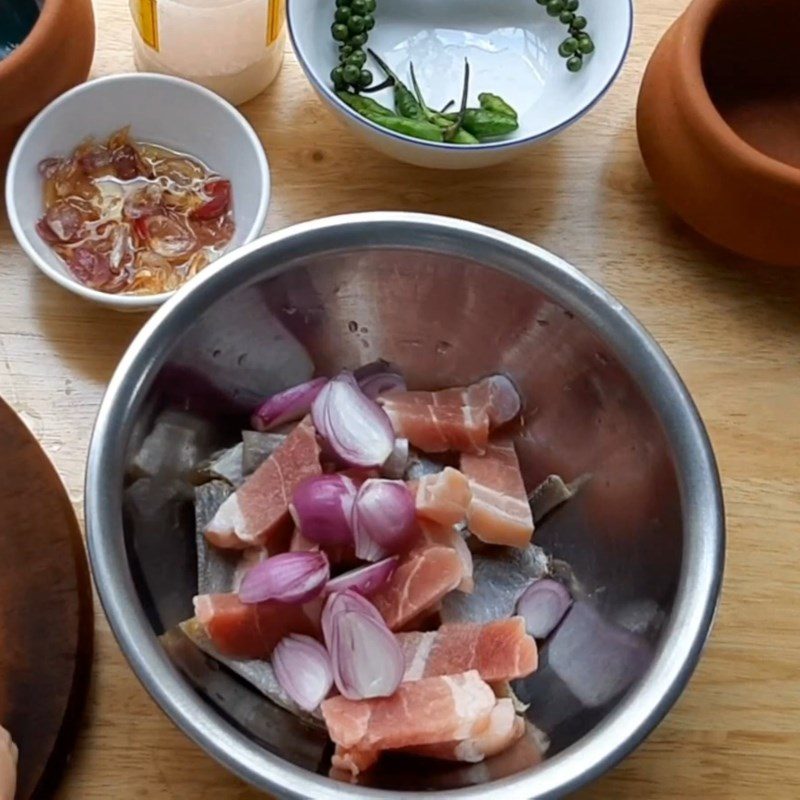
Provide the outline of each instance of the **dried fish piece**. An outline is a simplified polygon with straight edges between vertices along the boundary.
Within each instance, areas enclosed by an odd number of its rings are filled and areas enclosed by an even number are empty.
[[[197,467],[195,473],[192,477],[195,482],[200,483],[211,480],[220,479],[227,482],[237,489],[244,481],[243,468],[243,442],[232,447],[215,452],[211,457]]]
[[[309,713],[300,708],[281,687],[270,662],[263,660],[239,660],[226,657],[216,649],[197,620],[193,618],[180,624],[181,631],[200,649],[238,675],[279,706],[314,725],[322,727],[322,718],[319,710]]]
[[[532,510],[534,521],[537,525],[545,517],[556,508],[574,497],[583,485],[590,480],[591,475],[584,475],[568,484],[558,475],[554,474],[549,476],[528,495],[529,502]]]
[[[547,575],[549,571],[549,559],[543,550],[534,544],[523,549],[508,547],[486,547],[473,557],[474,590],[472,594],[453,592],[447,595],[442,602],[441,618],[443,623],[467,622],[484,623],[513,616],[519,597],[532,582]]]
[[[143,441],[130,466],[129,473],[132,478],[148,477],[188,476],[195,470],[196,466],[212,448],[216,435],[214,427],[209,421],[183,411],[170,409],[163,412],[156,418],[151,431]]]
[[[287,435],[280,433],[266,433],[248,430],[243,432],[242,455],[242,473],[245,478],[251,474],[263,463],[285,442]]]

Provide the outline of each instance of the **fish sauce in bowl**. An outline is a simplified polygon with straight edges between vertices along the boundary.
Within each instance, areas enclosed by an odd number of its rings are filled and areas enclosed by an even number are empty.
[[[196,158],[159,145],[132,141],[127,129],[119,130],[103,143],[88,139],[77,147],[68,158],[45,158],[38,167],[44,181],[44,213],[36,229],[80,283],[103,292],[148,295],[175,290],[221,255],[235,233],[231,182],[216,174]]]

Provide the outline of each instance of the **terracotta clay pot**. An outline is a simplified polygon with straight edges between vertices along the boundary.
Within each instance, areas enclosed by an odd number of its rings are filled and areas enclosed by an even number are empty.
[[[95,39],[94,20],[91,0],[45,0],[39,17],[29,35],[12,54],[0,62],[0,171],[4,168],[17,137],[30,119],[47,104],[63,92],[86,79],[92,62]]]
[[[800,77],[794,48],[782,45],[783,32],[800,30],[800,4],[795,0],[696,0],[667,32],[654,53],[646,71],[640,93],[637,116],[639,142],[646,166],[667,204],[691,226],[712,241],[747,257],[787,266],[800,266]]]

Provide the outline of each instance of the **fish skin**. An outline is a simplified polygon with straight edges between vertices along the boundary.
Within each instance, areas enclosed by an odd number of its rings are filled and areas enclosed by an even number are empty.
[[[196,618],[192,618],[180,624],[181,631],[201,650],[225,666],[246,681],[273,702],[298,717],[320,727],[322,719],[319,709],[309,713],[299,707],[280,686],[271,663],[266,660],[244,659],[234,659],[224,656],[213,644]]]
[[[549,559],[543,550],[534,544],[524,549],[505,547],[486,547],[478,554],[473,554],[475,588],[472,594],[456,592],[449,594],[443,598],[441,613],[443,623],[473,622],[484,623],[513,616],[515,612],[517,601],[528,586],[536,580],[549,574]]]

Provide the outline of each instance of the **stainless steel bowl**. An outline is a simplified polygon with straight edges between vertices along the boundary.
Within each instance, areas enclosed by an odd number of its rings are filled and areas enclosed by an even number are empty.
[[[722,579],[724,544],[723,504],[717,471],[708,438],[689,395],[662,351],[621,304],[568,264],[535,246],[492,230],[458,221],[419,215],[379,213],[340,217],[300,225],[264,238],[225,257],[150,319],[119,365],[100,409],[89,454],[86,499],[89,551],[100,598],[119,643],[142,683],[176,724],[211,755],[253,785],[284,797],[324,799],[406,797],[432,790],[441,798],[524,800],[561,797],[600,775],[636,747],[664,716],[687,683],[709,632]],[[181,449],[170,452],[165,474],[137,487],[138,513],[127,506],[136,457],[157,410],[172,404],[214,421],[220,442],[206,441],[207,449],[235,439],[240,415],[259,397],[311,375],[359,365],[379,356],[399,363],[416,386],[437,387],[465,383],[497,370],[512,374],[527,399],[520,449],[526,480],[530,486],[549,473],[592,476],[576,498],[550,517],[536,534],[538,543],[571,565],[584,612],[571,643],[559,653],[544,650],[542,669],[519,690],[532,703],[528,716],[551,737],[552,747],[543,764],[517,772],[519,764],[497,763],[478,768],[431,764],[378,772],[370,786],[346,786],[327,779],[325,740],[191,649],[169,656],[157,636],[190,613],[195,580],[190,502],[178,478]]]

